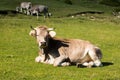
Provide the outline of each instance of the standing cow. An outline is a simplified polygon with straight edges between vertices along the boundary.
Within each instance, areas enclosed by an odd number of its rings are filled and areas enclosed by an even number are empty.
[[[33,6],[32,6],[30,10],[30,14],[32,15],[36,14],[37,16],[37,20],[38,18],[38,17],[42,12],[44,14],[44,18],[52,16],[50,15],[52,14],[48,12],[48,7],[44,5],[35,5]]]
[[[21,2],[20,7],[20,12],[24,13],[28,15],[29,13],[29,9],[32,7],[32,3],[30,2]]]
[[[20,7],[18,5],[16,8],[16,12],[20,12]]]
[[[38,57],[36,57],[36,61],[39,62],[47,63],[49,64],[53,64],[55,66],[68,66],[72,63],[79,64],[81,64],[88,67],[97,66],[102,66],[102,64],[100,60],[102,58],[102,54],[100,49],[94,45],[92,44],[88,41],[86,41],[78,39],[59,39],[54,37],[56,34],[56,32],[51,29],[53,28],[48,28],[44,26],[38,26],[40,27],[32,28],[34,29],[30,31],[30,35],[36,37],[38,43],[41,50]]]

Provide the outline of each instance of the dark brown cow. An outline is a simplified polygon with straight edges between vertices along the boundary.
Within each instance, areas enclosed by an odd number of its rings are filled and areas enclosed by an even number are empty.
[[[35,36],[36,38],[38,43],[41,50],[40,49],[39,56],[35,58],[36,62],[41,62],[45,63],[52,64],[55,66],[68,66],[72,64],[70,63],[81,64],[88,67],[97,66],[102,66],[102,64],[100,60],[102,58],[102,54],[99,48],[92,44],[88,41],[86,41],[78,39],[60,39],[53,37],[57,34],[56,33],[52,28],[48,28],[44,26],[39,26],[30,31],[30,35]]]

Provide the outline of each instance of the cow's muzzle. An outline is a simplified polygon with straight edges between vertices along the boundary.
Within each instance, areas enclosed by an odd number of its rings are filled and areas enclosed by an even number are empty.
[[[41,43],[40,48],[44,48],[47,47],[47,43],[45,42],[39,42]]]

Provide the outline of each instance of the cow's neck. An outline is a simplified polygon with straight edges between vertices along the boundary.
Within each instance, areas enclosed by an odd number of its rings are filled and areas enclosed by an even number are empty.
[[[48,53],[49,55],[50,53],[50,51],[53,50],[54,45],[54,41],[55,42],[53,38],[49,38],[47,46],[45,48],[41,48],[41,53],[46,56],[45,57],[44,61],[46,61],[49,57]]]
[[[50,50],[54,49],[56,46],[56,44],[59,42],[54,38],[49,38],[48,43],[47,49],[48,48]]]
[[[57,43],[57,41],[53,38],[49,38],[48,42],[46,47],[41,49],[42,51],[43,49],[43,53],[47,54],[49,52],[54,49]]]
[[[70,42],[66,39],[53,38],[49,38],[48,43],[47,49],[48,48],[50,50],[54,49],[61,46],[68,47],[68,43]]]

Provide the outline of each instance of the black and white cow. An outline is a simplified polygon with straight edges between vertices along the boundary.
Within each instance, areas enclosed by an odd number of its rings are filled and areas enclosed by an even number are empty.
[[[29,11],[29,10],[32,6],[32,3],[30,2],[21,2],[20,7],[20,12],[23,13],[24,13],[28,15],[30,14]]]
[[[48,7],[44,5],[33,5],[30,9],[30,14],[32,15],[36,14],[34,15],[37,15],[37,19],[39,15],[41,15],[42,12],[44,14],[44,18],[52,16],[50,15],[52,14],[48,12]]]

